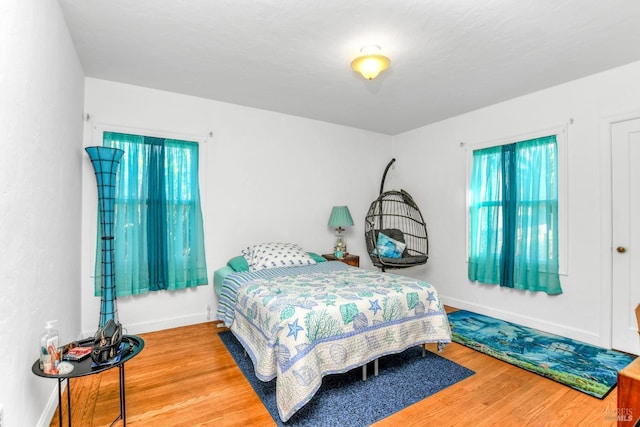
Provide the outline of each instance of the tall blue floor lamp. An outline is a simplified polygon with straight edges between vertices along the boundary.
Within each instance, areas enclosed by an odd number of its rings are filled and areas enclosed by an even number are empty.
[[[116,172],[124,151],[116,148],[97,146],[85,148],[91,160],[97,181],[100,225],[101,229],[101,261],[102,265],[101,284],[101,303],[99,328],[103,328],[107,321],[111,319],[118,322],[116,299],[114,257],[113,233],[115,201]]]

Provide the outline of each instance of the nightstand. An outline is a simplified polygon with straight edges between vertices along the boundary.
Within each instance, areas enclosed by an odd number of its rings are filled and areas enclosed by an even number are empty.
[[[343,257],[345,258],[340,259],[336,258],[333,254],[324,254],[321,256],[330,261],[340,261],[354,267],[359,267],[359,257],[358,255],[348,254]]]
[[[634,360],[632,363],[618,372],[617,397],[617,408],[616,417],[618,426],[633,426],[637,424],[637,420],[640,419],[640,358]]]

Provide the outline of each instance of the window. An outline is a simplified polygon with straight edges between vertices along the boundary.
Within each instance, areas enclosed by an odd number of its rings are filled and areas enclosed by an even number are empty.
[[[532,291],[543,291],[551,295],[562,293],[559,277],[558,227],[559,223],[559,196],[558,151],[556,135],[509,144],[474,150],[472,163],[469,198],[469,242],[468,277],[473,281]]]
[[[176,290],[208,284],[205,257],[203,224],[198,184],[199,152],[197,143],[186,141],[110,132],[103,132],[103,145],[124,150],[116,177],[114,224],[116,296],[126,296],[161,290]],[[101,276],[100,263],[96,263],[96,279]],[[96,296],[100,291],[100,285],[96,283]]]

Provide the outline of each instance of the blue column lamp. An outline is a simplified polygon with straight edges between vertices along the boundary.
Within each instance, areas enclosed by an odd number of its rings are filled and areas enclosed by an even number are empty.
[[[346,242],[342,234],[346,229],[343,227],[353,226],[354,224],[352,217],[347,206],[333,206],[328,225],[336,229],[336,240],[334,248],[334,256],[339,259],[342,259],[347,253],[347,247]]]
[[[108,320],[112,319],[118,323],[115,276],[115,267],[114,224],[116,179],[116,173],[124,151],[116,148],[100,146],[94,146],[84,148],[91,160],[96,176],[98,191],[98,213],[100,220],[101,236],[101,260],[100,277],[95,279],[101,281],[101,304],[99,328],[104,327]]]

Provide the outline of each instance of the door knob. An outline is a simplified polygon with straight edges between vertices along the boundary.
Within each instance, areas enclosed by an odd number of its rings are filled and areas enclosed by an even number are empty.
[[[624,253],[626,252],[626,248],[621,246],[620,246],[616,248],[617,252],[620,253]]]

